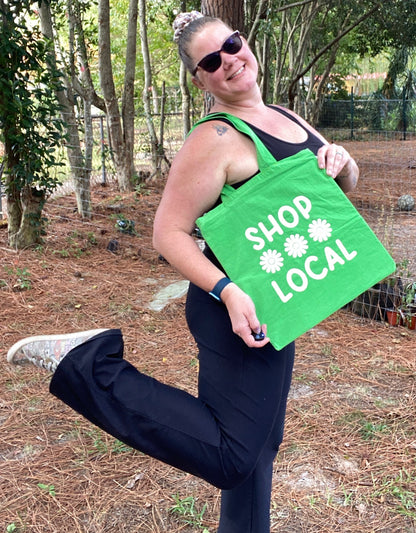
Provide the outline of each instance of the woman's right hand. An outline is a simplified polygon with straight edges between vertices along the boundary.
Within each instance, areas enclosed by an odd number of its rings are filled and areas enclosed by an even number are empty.
[[[267,326],[260,323],[257,317],[254,304],[250,296],[243,291],[234,283],[230,283],[225,287],[221,293],[221,299],[226,306],[231,320],[233,332],[242,338],[242,339],[249,347],[258,348],[265,346],[270,340],[267,336]],[[254,339],[253,332],[258,333],[261,331],[265,334],[265,338],[259,342]]]

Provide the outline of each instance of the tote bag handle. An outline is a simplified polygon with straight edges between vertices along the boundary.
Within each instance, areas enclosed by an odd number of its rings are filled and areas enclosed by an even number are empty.
[[[189,133],[190,134],[199,124],[221,118],[225,119],[232,123],[237,130],[246,135],[255,143],[260,174],[271,165],[276,163],[275,159],[260,139],[250,127],[241,119],[233,115],[223,112],[218,112],[207,115],[194,124]],[[236,191],[232,186],[226,183],[221,192],[221,199],[223,203],[225,203],[231,200]]]
[[[272,155],[252,129],[241,119],[228,113],[217,112],[219,113],[213,113],[206,116],[199,120],[192,128],[189,133],[191,133],[199,124],[220,118],[224,118],[233,124],[236,129],[242,133],[250,137],[256,146],[259,169],[261,172],[270,165],[276,162],[276,161]]]

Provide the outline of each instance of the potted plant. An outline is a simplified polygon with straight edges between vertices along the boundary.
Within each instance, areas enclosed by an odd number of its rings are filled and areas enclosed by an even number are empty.
[[[403,322],[405,326],[412,330],[416,329],[416,281],[412,281],[405,286],[404,289],[402,301],[401,311],[403,318]]]
[[[416,328],[416,313],[406,312],[404,315],[404,324],[408,329],[415,330]]]
[[[382,309],[384,312],[384,317],[388,324],[394,326],[398,326],[403,324],[403,314],[402,310],[404,289],[403,284],[403,276],[409,277],[408,266],[409,260],[405,259],[398,263],[394,273],[383,280],[379,285],[383,289],[384,297],[382,300]]]
[[[394,326],[398,326],[402,324],[402,316],[400,310],[401,309],[389,308],[391,309],[386,309],[386,317],[388,324]]]
[[[416,281],[413,281],[406,285],[404,291],[404,295],[403,299],[406,306],[412,309],[416,310]]]

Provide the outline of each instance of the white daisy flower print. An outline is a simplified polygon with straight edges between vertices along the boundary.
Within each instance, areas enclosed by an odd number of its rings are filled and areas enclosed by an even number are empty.
[[[308,248],[307,240],[303,236],[296,234],[297,235],[292,235],[286,239],[284,246],[285,246],[285,250],[289,256],[296,258],[301,257],[305,254]]]
[[[330,224],[325,220],[318,219],[313,221],[309,226],[308,230],[310,237],[315,241],[322,242],[328,240],[332,233],[332,229]]]
[[[263,270],[264,270],[268,273],[274,273],[279,271],[283,267],[284,261],[281,253],[270,249],[262,254],[260,258],[260,264]]]

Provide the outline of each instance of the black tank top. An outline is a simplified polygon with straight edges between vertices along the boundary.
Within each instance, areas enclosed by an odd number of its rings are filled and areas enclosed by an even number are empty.
[[[308,148],[316,155],[320,147],[324,144],[322,140],[303,126],[299,120],[282,108],[278,108],[273,106],[268,106],[273,110],[285,116],[298,125],[307,133],[307,139],[301,143],[293,143],[279,139],[265,132],[253,125],[247,122],[250,127],[257,135],[272,154],[277,161],[284,159],[293,155],[304,149]]]
[[[316,155],[320,147],[324,144],[322,140],[303,126],[299,120],[282,108],[278,108],[273,106],[268,106],[273,110],[285,116],[298,125],[307,133],[307,139],[301,143],[293,143],[282,140],[267,133],[255,126],[245,121],[248,126],[253,130],[273,156],[278,161],[294,155],[304,149],[309,149]],[[233,185],[234,188],[238,188],[252,178],[249,178]],[[216,119],[224,122],[235,128],[231,122],[225,118],[216,118]]]

